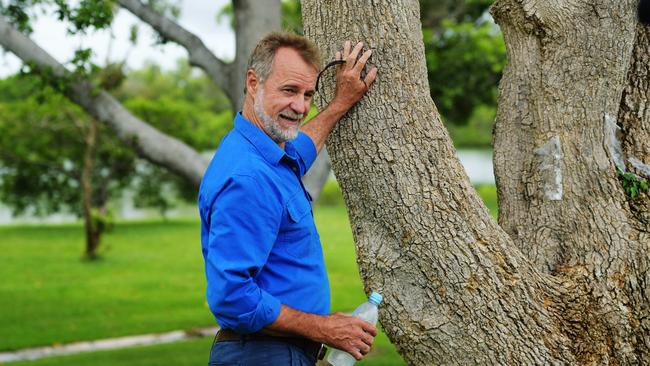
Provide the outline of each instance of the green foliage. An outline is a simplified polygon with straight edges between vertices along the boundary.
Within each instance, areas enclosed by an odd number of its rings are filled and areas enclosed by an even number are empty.
[[[4,167],[0,180],[0,201],[10,206],[17,215],[28,211],[39,216],[57,212],[68,212],[81,215],[81,194],[80,183],[84,146],[84,133],[90,121],[90,117],[35,75],[23,75],[0,81],[0,166]],[[130,74],[126,80],[119,65],[103,69],[97,75],[97,82],[117,87],[115,93],[133,113],[164,132],[177,137],[200,151],[213,151],[232,124],[232,114],[228,109],[228,101],[207,77],[193,75],[190,67],[184,62],[175,72],[162,72],[154,66]],[[136,158],[132,150],[121,143],[111,130],[100,124],[95,158],[96,168],[93,177],[95,204],[103,204],[120,196],[126,186],[133,188],[136,207],[156,207],[163,213],[175,205],[178,198],[195,201],[195,188],[189,183],[164,170]],[[89,54],[85,53],[78,58],[83,59]]]
[[[481,105],[474,108],[473,112],[466,124],[459,125],[459,124],[446,123],[446,127],[456,148],[473,148],[492,149],[492,131],[496,114],[496,106]]]
[[[647,180],[631,172],[624,172],[617,168],[617,174],[627,195],[632,199],[637,198],[641,192],[648,194],[649,185]]]
[[[69,212],[81,215],[81,174],[85,144],[84,137],[91,121],[80,109],[51,88],[42,84],[42,80],[34,76],[23,75],[0,81],[0,166],[4,167],[0,179],[0,201],[12,207],[15,214],[23,213],[30,208],[35,215],[42,215],[58,212]],[[132,177],[134,158],[132,152],[126,148],[100,126],[100,134],[95,155],[96,168],[91,179],[95,188],[95,204],[100,206],[126,186]]]
[[[116,91],[116,95],[130,111],[163,132],[179,138],[200,151],[214,151],[220,140],[232,127],[233,114],[229,109],[229,102],[222,92],[206,77],[193,75],[188,64],[183,62],[175,72],[163,72],[157,67],[153,65],[130,74],[120,89]],[[135,191],[134,200],[135,207],[155,207],[163,214],[177,203],[177,198],[194,202],[196,198],[196,189],[192,184],[162,168],[148,164],[142,164],[138,170],[138,176],[134,181],[133,187]]]
[[[458,23],[447,19],[443,24],[445,30],[439,34],[427,29],[423,29],[429,82],[432,96],[445,121],[454,124],[466,124],[476,107],[483,105],[496,106],[497,90],[497,85],[506,62],[505,47],[502,37],[495,25],[490,22],[484,22],[477,26],[470,22]]]
[[[294,0],[283,0],[281,4],[282,16],[282,25],[283,29],[292,31],[298,34],[303,34],[303,28],[301,10],[301,5],[300,1]]]
[[[489,210],[491,214],[495,219],[498,218],[498,206],[496,186],[493,184],[481,184],[473,186],[474,187],[486,206]]]
[[[442,26],[443,20],[451,20],[457,22],[474,22],[485,13],[494,0],[420,0],[420,17],[423,28],[438,31]]]
[[[17,27],[18,30],[25,33],[31,33],[33,30],[29,22],[30,18],[29,10],[31,6],[35,5],[42,2],[37,0],[11,0],[6,4],[0,1],[0,14],[4,16]]]
[[[70,1],[64,0],[54,0],[54,3],[57,5],[56,12],[59,21],[68,21],[70,25],[67,31],[71,34],[83,33],[94,29],[98,30],[108,28],[112,23],[114,15],[114,5],[112,1],[106,0],[80,0],[76,6],[70,6]]]

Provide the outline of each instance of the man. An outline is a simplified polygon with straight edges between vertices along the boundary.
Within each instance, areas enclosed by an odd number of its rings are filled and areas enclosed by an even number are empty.
[[[209,365],[314,365],[322,343],[341,349],[360,359],[368,352],[376,332],[374,325],[341,313],[329,314],[329,288],[319,237],[314,224],[310,203],[311,199],[300,180],[314,160],[337,121],[364,95],[376,77],[377,69],[373,67],[362,80],[360,74],[372,52],[368,50],[358,57],[364,44],[359,43],[352,49],[350,42],[345,43],[343,52],[336,52],[336,59],[346,61],[337,67],[336,91],[331,103],[305,126],[300,126],[310,109],[320,62],[319,52],[313,43],[302,37],[289,33],[271,33],[259,42],[251,55],[246,76],[245,100],[242,112],[235,116],[234,129],[225,136],[203,178],[199,194],[199,207],[202,223],[202,245],[207,281],[206,294],[210,308],[221,328],[214,342]]]

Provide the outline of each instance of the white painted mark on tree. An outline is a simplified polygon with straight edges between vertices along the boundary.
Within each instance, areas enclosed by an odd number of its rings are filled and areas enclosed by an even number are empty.
[[[615,118],[607,114],[606,114],[604,118],[605,146],[606,145],[611,158],[614,163],[620,170],[624,172],[626,171],[622,149],[619,135],[620,137],[621,130],[617,123]]]
[[[643,174],[646,178],[650,178],[650,165],[645,164],[641,161],[633,157],[629,159],[630,164],[636,169]]]
[[[549,200],[561,200],[563,195],[561,163],[562,158],[561,145],[559,136],[554,136],[546,143],[540,147],[534,150],[534,152],[540,163],[539,168],[544,184],[544,195]]]

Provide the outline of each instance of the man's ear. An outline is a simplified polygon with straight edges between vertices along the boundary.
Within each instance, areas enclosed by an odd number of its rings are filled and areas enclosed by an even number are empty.
[[[645,25],[650,25],[650,0],[640,0],[638,8],[638,18],[641,23]]]
[[[246,89],[247,93],[254,95],[255,95],[260,84],[255,71],[252,69],[248,69],[246,73]]]

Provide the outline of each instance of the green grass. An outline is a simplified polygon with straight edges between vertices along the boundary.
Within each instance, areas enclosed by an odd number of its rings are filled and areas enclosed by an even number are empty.
[[[29,347],[213,325],[213,319],[204,300],[204,275],[199,240],[199,223],[194,220],[175,220],[119,223],[113,232],[106,236],[103,259],[91,263],[82,259],[83,233],[81,225],[33,226],[18,226],[0,227],[0,250],[2,257],[0,270],[0,351]],[[365,299],[355,259],[355,251],[345,209],[340,206],[317,206],[315,214],[324,249],[332,296],[332,310],[349,312]],[[49,365],[206,365],[211,339],[201,339],[172,344],[116,350],[49,358],[11,364],[40,366]],[[372,366],[405,365],[384,334],[380,332],[370,355],[358,365]],[[495,215],[496,211],[496,195],[494,186],[478,186],[477,190]]]
[[[171,222],[147,222],[118,224],[113,233],[106,236],[103,259],[91,263],[82,259],[83,238],[82,227],[77,225],[55,226],[21,226],[0,228],[2,263],[0,267],[0,299],[0,350],[4,350],[84,340],[163,331],[212,324],[212,319],[203,297],[205,282],[203,275],[199,241],[199,223],[194,221],[175,221]]]
[[[199,241],[199,223],[194,221],[120,223],[105,239],[106,249],[101,260],[94,262],[82,260],[83,239],[81,225],[47,226],[17,226],[0,228],[0,250],[3,254],[3,264],[0,268],[0,298],[12,300],[0,302],[0,349],[5,350],[78,341],[212,325],[213,321],[203,296],[205,283]],[[319,207],[314,211],[324,247],[332,292],[332,310],[349,312],[365,299],[355,260],[354,247],[345,209],[340,207]],[[135,348],[51,358],[21,363],[15,365],[95,365],[99,364],[114,365],[205,364],[209,351],[209,340],[195,340],[176,344]],[[399,365],[404,363],[384,334],[377,337],[373,352],[362,365]]]
[[[496,187],[494,184],[482,184],[480,185],[476,185],[475,188],[479,194],[492,215],[496,219],[498,216],[498,207]]]

